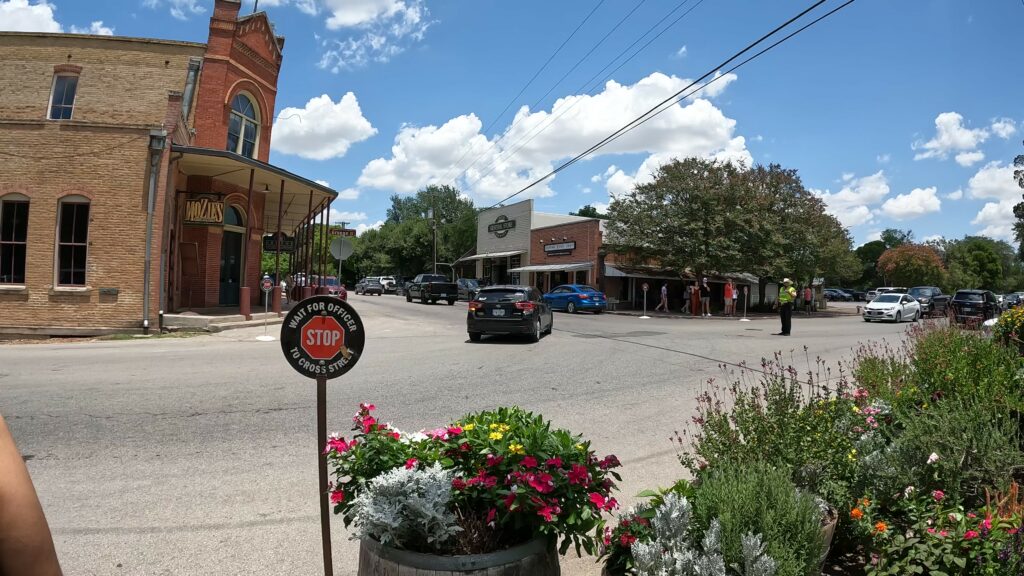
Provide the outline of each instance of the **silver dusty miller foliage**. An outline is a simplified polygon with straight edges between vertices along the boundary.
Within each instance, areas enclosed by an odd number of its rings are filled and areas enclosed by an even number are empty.
[[[662,505],[656,510],[652,525],[655,535],[654,540],[648,543],[636,542],[631,546],[635,567],[635,573],[639,576],[727,576],[728,572],[721,550],[721,533],[719,521],[714,519],[698,545],[694,542],[698,534],[691,533],[692,507],[685,497],[670,493],[665,496]],[[746,576],[775,576],[776,564],[766,553],[760,535],[747,534],[741,538],[743,565],[732,565],[735,574]]]
[[[455,516],[450,510],[452,472],[445,470],[436,462],[432,467],[421,469],[396,468],[371,480],[364,491],[352,501],[355,532],[353,538],[371,537],[385,545],[396,548],[423,547],[437,550],[461,529],[457,525]]]

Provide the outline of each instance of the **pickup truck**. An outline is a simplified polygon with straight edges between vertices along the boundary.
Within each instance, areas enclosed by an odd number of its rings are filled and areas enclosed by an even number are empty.
[[[920,303],[922,314],[930,316],[938,314],[945,315],[951,299],[951,295],[943,294],[940,288],[932,286],[919,286],[909,289],[908,294],[916,299]]]
[[[436,274],[419,274],[405,286],[406,302],[412,302],[414,298],[420,299],[422,303],[436,303],[440,300],[446,300],[449,305],[454,305],[458,298],[458,286],[454,283],[449,282],[447,276]]]

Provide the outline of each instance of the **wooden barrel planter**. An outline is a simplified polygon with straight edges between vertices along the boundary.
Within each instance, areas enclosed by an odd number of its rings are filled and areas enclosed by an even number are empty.
[[[391,548],[369,538],[361,540],[359,559],[358,576],[526,576],[560,576],[559,558],[554,541],[546,538],[538,538],[511,548],[487,554],[448,556],[426,554]]]

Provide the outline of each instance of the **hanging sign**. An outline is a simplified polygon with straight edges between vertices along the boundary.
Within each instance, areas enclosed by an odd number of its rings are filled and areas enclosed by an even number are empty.
[[[508,234],[510,230],[515,229],[516,225],[516,220],[510,219],[505,215],[501,215],[496,218],[494,223],[488,225],[488,231],[499,238],[505,238]]]
[[[268,253],[272,253],[277,251],[277,233],[263,236],[263,252]],[[295,238],[280,232],[281,238],[281,253],[290,253],[294,251],[295,245]]]
[[[184,208],[184,223],[189,224],[212,225],[222,225],[224,221],[224,202],[205,198],[186,200]]]

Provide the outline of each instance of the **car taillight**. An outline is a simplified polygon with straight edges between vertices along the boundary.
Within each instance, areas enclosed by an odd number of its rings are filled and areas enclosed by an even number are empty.
[[[483,304],[480,302],[476,301],[472,301],[468,303],[468,308],[470,311],[474,311],[479,310],[483,308]]]
[[[532,302],[526,301],[528,302],[516,302],[515,305],[516,308],[527,312],[531,312],[535,310],[535,304]]]
[[[581,300],[585,300],[590,298],[591,297],[587,294],[583,294],[579,295],[579,297]]]

